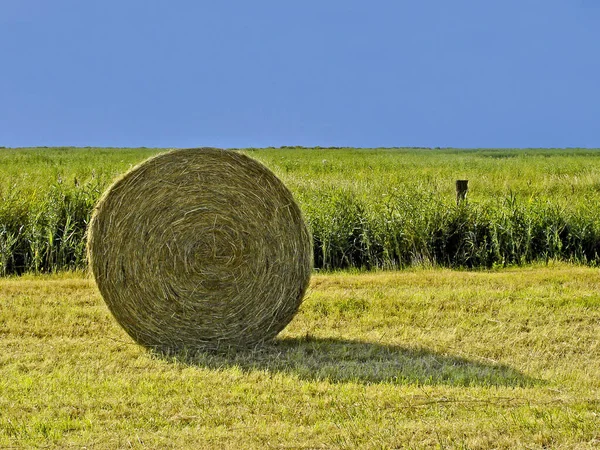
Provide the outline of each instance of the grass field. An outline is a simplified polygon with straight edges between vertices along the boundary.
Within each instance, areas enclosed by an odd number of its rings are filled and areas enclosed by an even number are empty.
[[[600,261],[600,151],[576,149],[499,150],[415,149],[326,149],[285,148],[281,149],[248,149],[242,150],[265,163],[290,187],[301,207],[313,233],[316,268],[332,269],[352,267],[365,268],[399,268],[419,266],[468,267],[501,267],[541,261],[558,260],[597,265]],[[31,149],[0,149],[0,275],[27,272],[43,273],[85,268],[84,236],[90,213],[100,194],[114,178],[135,164],[162,149],[35,148]],[[456,206],[454,188],[455,179],[468,179],[470,188],[467,204]]]
[[[563,264],[544,266],[477,272],[423,269],[395,272],[339,273],[314,276],[307,299],[296,317],[274,344],[251,351],[169,357],[149,353],[136,345],[113,320],[91,280],[78,273],[0,278],[0,448],[481,448],[599,448],[600,442],[600,273],[597,269]]]

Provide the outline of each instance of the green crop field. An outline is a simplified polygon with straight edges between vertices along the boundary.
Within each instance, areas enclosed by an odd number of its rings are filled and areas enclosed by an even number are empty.
[[[164,356],[142,349],[117,325],[85,270],[85,233],[90,214],[99,195],[117,176],[160,149],[37,148],[33,149],[0,149],[0,448],[337,448],[590,449],[600,447],[600,235],[600,150],[306,149],[240,149],[268,166],[288,185],[298,201],[313,233],[316,271],[299,313],[273,343],[248,350]],[[468,201],[456,205],[454,182],[469,179]]]
[[[313,233],[315,247],[315,265],[318,269],[361,268],[400,268],[412,266],[482,268],[502,267],[540,261],[559,260],[598,265],[600,258],[600,151],[575,149],[517,150],[392,149],[325,149],[284,148],[242,150],[266,164],[288,185],[298,200]],[[38,148],[34,149],[0,149],[0,275],[28,272],[44,273],[85,267],[84,236],[90,213],[99,195],[116,176],[161,149]],[[454,184],[456,179],[468,179],[470,189],[467,203],[456,206]]]
[[[76,274],[30,275],[0,279],[0,448],[79,448],[102,449],[133,448],[336,448],[591,449],[600,447],[600,272],[594,268],[552,263],[548,266],[473,272],[435,269],[316,275],[298,315],[274,343],[250,351],[168,357],[153,354],[135,345],[110,315],[91,280]]]

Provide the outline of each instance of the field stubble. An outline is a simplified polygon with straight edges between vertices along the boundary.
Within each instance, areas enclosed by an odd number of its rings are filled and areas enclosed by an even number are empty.
[[[600,443],[600,350],[598,336],[600,321],[600,275],[597,269],[561,264],[542,267],[476,272],[421,269],[398,272],[340,273],[314,276],[307,298],[295,319],[274,343],[251,350],[166,356],[147,352],[135,344],[112,319],[91,280],[77,273],[0,279],[0,447],[113,448],[353,448],[597,448]]]

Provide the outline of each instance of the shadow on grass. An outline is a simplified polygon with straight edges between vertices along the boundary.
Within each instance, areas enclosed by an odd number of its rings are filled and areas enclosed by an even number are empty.
[[[181,353],[173,355],[155,353],[158,357],[171,361],[213,369],[220,369],[236,367],[246,372],[257,370],[294,375],[303,380],[318,381],[327,381],[336,383],[353,382],[366,384],[387,383],[402,385],[407,384],[471,386],[530,386],[541,382],[524,375],[509,366],[472,360],[461,357],[444,355],[425,349],[411,349],[397,346],[358,341],[327,338],[303,337],[305,338],[280,338],[268,344],[249,350],[232,349],[220,352],[211,352]]]

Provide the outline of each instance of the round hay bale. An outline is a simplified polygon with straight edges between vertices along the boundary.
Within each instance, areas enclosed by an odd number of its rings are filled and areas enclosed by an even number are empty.
[[[290,192],[271,171],[258,162],[240,153],[212,148],[173,150],[149,159],[128,172],[106,190],[95,209],[88,231],[88,259],[97,285],[112,314],[133,339],[144,346],[165,351],[176,351],[185,348],[209,348],[250,346],[271,339],[287,325],[297,311],[308,285],[312,266],[312,241],[300,211]]]

